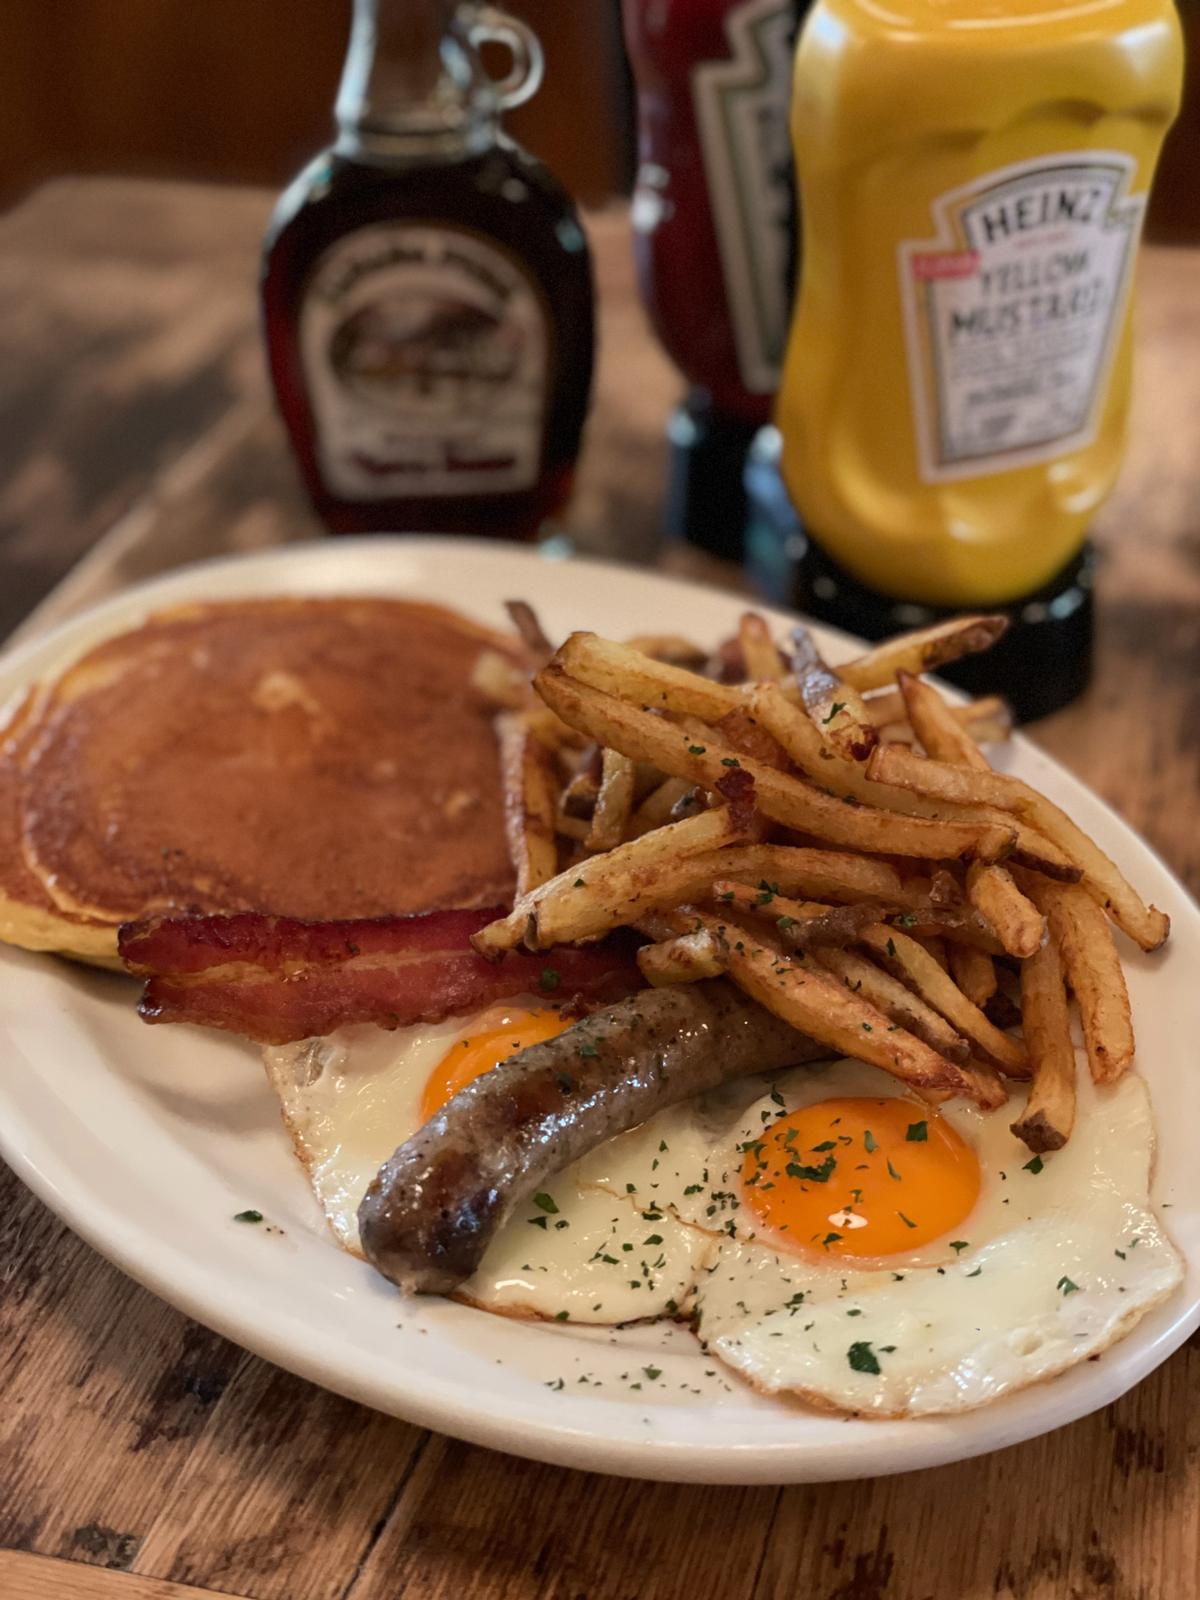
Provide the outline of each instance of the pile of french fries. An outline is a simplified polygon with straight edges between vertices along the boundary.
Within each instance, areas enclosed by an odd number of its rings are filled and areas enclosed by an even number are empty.
[[[1035,1153],[1060,1149],[1072,1132],[1077,1087],[1069,996],[1076,1001],[1090,1071],[1097,1082],[1112,1082],[1130,1067],[1135,1050],[1130,1007],[1113,926],[1149,952],[1164,942],[1170,926],[1072,819],[1027,783],[992,769],[980,747],[1012,731],[1003,701],[951,704],[921,674],[994,642],[1006,625],[1002,617],[972,616],[901,636],[834,668],[823,660],[808,630],[797,627],[783,651],[762,617],[751,612],[711,660],[688,640],[668,635],[617,642],[578,632],[555,650],[527,605],[510,607],[528,655],[528,673],[496,653],[480,657],[475,683],[496,707],[509,841],[518,882],[514,909],[475,938],[486,957],[592,940],[625,925],[646,937],[638,959],[646,981],[661,986],[725,975],[769,1010],[834,1051],[878,1065],[932,1101],[963,1093],[989,1109],[1005,1103],[1008,1079],[1032,1080],[1015,1132]]]

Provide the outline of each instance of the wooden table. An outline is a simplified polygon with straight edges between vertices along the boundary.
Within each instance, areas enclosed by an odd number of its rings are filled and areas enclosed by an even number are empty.
[[[1188,1600],[1200,1591],[1200,1347],[1194,1340],[1124,1401],[1059,1433],[962,1466],[843,1486],[703,1489],[619,1481],[533,1465],[430,1435],[327,1394],[242,1352],[135,1287],[75,1238],[8,1174],[3,1174],[0,1269],[0,1595],[5,1600],[191,1600],[217,1593],[263,1600],[658,1600],[974,1600],[986,1597]],[[0,225],[0,453],[0,631],[39,628],[139,578],[195,557],[313,536],[266,393],[253,308],[256,248],[269,202],[261,194],[89,180],[41,191]],[[1104,516],[1098,678],[1085,702],[1041,725],[1035,734],[1140,827],[1193,889],[1200,887],[1200,832],[1194,821],[1200,754],[1200,257],[1159,251],[1144,260],[1140,305],[1140,383],[1131,456],[1119,492]],[[570,530],[582,548],[645,561],[661,559],[655,530],[663,467],[662,422],[678,384],[648,334],[634,295],[625,217],[613,213],[594,223],[604,324],[599,392]]]

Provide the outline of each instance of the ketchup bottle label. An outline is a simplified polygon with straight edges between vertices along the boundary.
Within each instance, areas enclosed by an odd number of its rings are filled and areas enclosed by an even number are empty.
[[[513,257],[469,230],[425,224],[389,223],[366,226],[340,238],[316,261],[300,315],[300,349],[314,417],[321,474],[331,492],[350,501],[526,491],[539,479],[545,416],[549,342],[540,297]]]
[[[750,0],[730,11],[725,21],[731,59],[700,64],[693,73],[692,89],[708,188],[743,386],[751,394],[774,394],[778,387],[790,315],[788,285],[792,207],[791,182],[792,159],[788,121],[795,22],[794,0]]]
[[[1092,443],[1126,306],[1145,195],[1127,196],[1135,162],[1121,153],[1100,151],[1059,155],[1006,167],[938,198],[931,207],[937,237],[900,244],[899,265],[910,386],[923,481],[938,482],[1036,464]]]

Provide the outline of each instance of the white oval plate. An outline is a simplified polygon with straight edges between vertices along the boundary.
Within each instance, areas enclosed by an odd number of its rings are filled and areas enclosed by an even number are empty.
[[[136,1019],[129,980],[6,948],[0,954],[0,1149],[25,1182],[75,1230],[128,1274],[202,1323],[297,1374],[383,1411],[478,1443],[557,1464],[636,1477],[737,1484],[834,1480],[927,1467],[987,1452],[1053,1429],[1112,1401],[1156,1367],[1200,1324],[1200,1175],[1192,1133],[1200,1121],[1196,1042],[1200,1034],[1200,911],[1154,855],[1099,799],[1020,738],[1003,761],[1068,808],[1175,924],[1168,948],[1154,959],[1126,950],[1142,1065],[1153,1092],[1160,1140],[1154,1199],[1172,1205],[1164,1221],[1189,1262],[1185,1285],[1112,1350],[1052,1381],[958,1418],[887,1422],[841,1420],[757,1397],[704,1356],[686,1330],[654,1327],[613,1332],[511,1322],[440,1300],[409,1301],[331,1242],[291,1151],[252,1047],[190,1028],[148,1029]],[[581,627],[619,636],[641,631],[679,631],[707,644],[731,632],[744,603],[737,597],[597,563],[547,561],[531,551],[452,539],[339,540],[189,568],[125,594],[0,661],[0,705],[20,683],[46,674],[100,638],[134,625],[149,611],[186,598],[379,592],[445,602],[489,623],[504,624],[503,600],[528,597],[554,636]],[[232,1221],[246,1207],[258,1208],[282,1234]],[[635,1392],[619,1375],[645,1365],[662,1373]],[[848,639],[824,635],[834,660],[852,653]]]

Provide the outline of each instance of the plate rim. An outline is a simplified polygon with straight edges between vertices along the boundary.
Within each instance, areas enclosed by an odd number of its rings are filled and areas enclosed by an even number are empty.
[[[554,1420],[552,1403],[536,1419],[482,1411],[443,1382],[417,1372],[399,1394],[394,1373],[386,1395],[371,1373],[348,1374],[328,1336],[309,1327],[272,1332],[221,1298],[222,1274],[193,1259],[183,1282],[170,1274],[183,1252],[178,1244],[158,1266],[138,1251],[148,1237],[102,1194],[78,1187],[41,1132],[25,1123],[0,1079],[0,1153],[28,1187],[97,1252],[155,1295],[242,1347],[336,1393],[421,1426],[527,1458],[590,1471],[671,1481],[737,1484],[836,1481],[895,1473],[968,1459],[1045,1433],[1098,1410],[1142,1380],[1200,1326],[1200,1289],[1157,1336],[1139,1343],[1137,1328],[1123,1342],[1122,1376],[1107,1382],[1115,1362],[1093,1367],[1083,1401],[1033,1426],[1016,1417],[1005,1426],[1006,1399],[973,1413],[900,1425],[921,1431],[921,1449],[880,1453],[858,1443],[857,1428],[878,1431],[886,1424],[858,1419],[855,1440],[813,1462],[811,1444],[778,1441],[756,1447],[735,1442],[697,1443],[626,1431],[624,1437]],[[687,578],[588,557],[548,558],[535,548],[458,537],[376,535],[298,543],[265,551],[208,558],[146,579],[0,652],[0,707],[26,681],[102,636],[109,621],[122,628],[182,587],[201,599],[204,580],[294,564],[336,567],[347,554],[388,552],[435,559],[439,552],[485,553],[536,570],[565,563],[583,579],[589,570],[674,592],[690,589],[732,609],[741,603],[756,605],[780,621],[800,620],[799,615]],[[1200,932],[1200,907],[1162,858],[1106,801],[1060,762],[1018,733],[1017,738],[1046,768],[1083,792],[1153,859]],[[852,650],[859,643],[843,631],[817,624],[820,633]],[[963,1421],[985,1415],[997,1426],[962,1430]],[[357,592],[334,582],[323,589],[328,594]],[[397,586],[398,599],[417,591]],[[1189,1269],[1200,1265],[1179,1250]],[[0,1033],[6,1028],[0,1000]],[[469,613],[471,598],[459,602]]]

